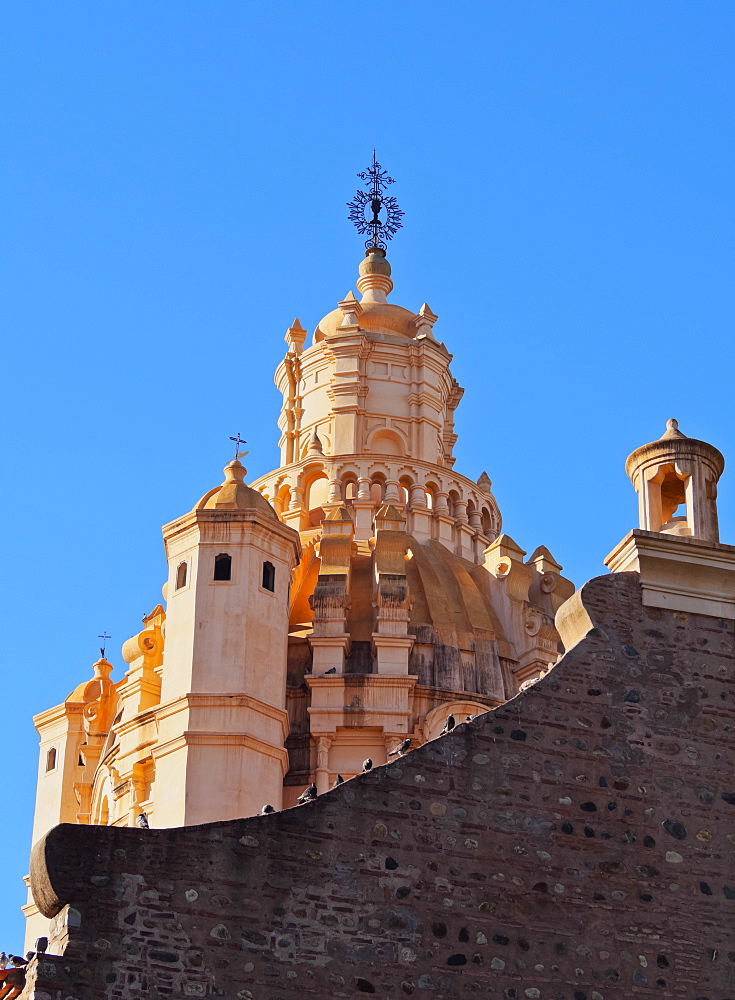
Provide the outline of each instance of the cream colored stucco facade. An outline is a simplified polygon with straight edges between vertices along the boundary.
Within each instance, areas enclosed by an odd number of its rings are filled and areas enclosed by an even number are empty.
[[[190,511],[162,528],[168,568],[164,597],[122,649],[123,670],[101,658],[64,703],[35,717],[41,743],[34,842],[58,822],[134,825],[142,812],[152,827],[185,825],[252,815],[265,804],[285,809],[312,781],[322,793],[340,776],[348,780],[369,756],[378,765],[408,736],[415,747],[439,735],[451,714],[457,722],[504,702],[553,666],[561,650],[553,616],[575,589],[545,546],[528,555],[507,533],[485,472],[475,481],[454,469],[454,414],[463,392],[450,372],[451,354],[435,334],[436,316],[425,303],[415,312],[389,302],[392,270],[383,252],[373,248],[359,265],[358,297],[350,292],[316,327],[310,341],[297,319],[286,333],[287,352],[275,375],[284,400],[279,418],[281,466],[248,486],[239,460],[227,465],[223,483],[206,493]],[[44,932],[45,922],[29,902],[28,941]]]

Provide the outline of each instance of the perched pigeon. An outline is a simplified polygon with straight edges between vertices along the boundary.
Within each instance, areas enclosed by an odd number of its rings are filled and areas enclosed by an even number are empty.
[[[312,784],[307,787],[297,799],[297,804],[302,804],[315,799],[317,796],[317,789],[315,784]]]
[[[25,955],[26,962],[29,962],[35,957],[36,953],[35,951],[31,951],[29,950]]]
[[[330,669],[326,671],[325,670],[325,675],[332,675],[337,673],[336,667],[334,667]]]
[[[412,742],[412,738],[406,738],[403,742],[388,753],[388,757],[402,755],[407,752],[410,747]]]
[[[35,943],[35,949],[37,954],[45,954],[47,950],[48,944],[48,937],[39,937]]]
[[[10,955],[9,959],[13,966],[17,967],[21,967],[27,965],[27,960],[20,956]]]
[[[274,813],[276,811],[271,804],[264,804],[261,810],[261,815],[265,815],[270,813]]]
[[[341,774],[337,774],[334,782],[333,787],[336,787],[343,783],[345,779],[343,778]]]
[[[451,714],[446,718],[445,726],[440,735],[444,735],[452,731],[455,726],[455,717]]]
[[[372,759],[368,758],[363,761],[362,769],[364,773],[371,770],[373,766]]]
[[[140,811],[142,812],[136,817],[136,823],[139,828],[144,829],[149,829],[149,824],[148,820],[147,815],[144,811]]]
[[[7,966],[9,960],[7,955],[4,951],[0,953],[0,969],[5,969]]]

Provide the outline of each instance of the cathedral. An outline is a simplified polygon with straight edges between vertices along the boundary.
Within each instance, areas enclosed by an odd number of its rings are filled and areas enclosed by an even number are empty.
[[[638,497],[638,523],[605,560],[610,572],[577,590],[543,544],[529,554],[507,533],[486,472],[475,482],[454,468],[454,419],[463,391],[453,377],[437,317],[425,302],[416,311],[390,301],[394,283],[385,240],[400,226],[400,211],[384,191],[390,180],[374,159],[352,213],[369,238],[352,291],[309,332],[294,319],[274,378],[281,393],[279,468],[247,484],[238,435],[222,481],[162,528],[168,571],[162,598],[122,648],[122,672],[103,655],[63,702],[35,716],[40,748],[26,940],[47,942],[30,965],[23,997],[223,996],[262,1000],[364,993],[452,998],[474,990],[505,998],[608,1000],[654,995],[716,1000],[735,995],[735,953],[727,945],[735,878],[723,839],[735,844],[734,707],[735,547],[719,542],[716,495],[725,460],[715,446],[683,434],[672,418],[660,438],[633,451],[625,466]]]
[[[409,736],[415,749],[438,736],[451,718],[461,721],[504,703],[555,665],[562,647],[553,621],[556,611],[575,589],[544,545],[528,553],[507,533],[486,472],[475,482],[454,469],[454,414],[464,392],[450,372],[451,353],[435,333],[437,317],[425,302],[416,312],[388,300],[394,286],[385,249],[371,244],[359,264],[356,288],[318,323],[310,339],[297,318],[285,333],[286,353],[274,376],[283,399],[279,421],[281,466],[247,486],[245,469],[237,456],[224,468],[224,480],[162,529],[169,570],[162,597],[121,651],[126,670],[117,680],[104,654],[64,701],[34,718],[41,744],[34,843],[57,823],[133,826],[142,814],[151,827],[191,825],[257,814],[265,804],[287,809],[311,783],[320,793],[361,771],[365,758],[379,766]],[[40,927],[31,900],[29,941]]]

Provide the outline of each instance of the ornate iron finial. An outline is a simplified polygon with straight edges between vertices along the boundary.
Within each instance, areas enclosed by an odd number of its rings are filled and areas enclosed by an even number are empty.
[[[361,235],[370,234],[370,238],[365,243],[366,249],[377,248],[387,250],[387,242],[402,225],[401,219],[404,214],[398,206],[396,197],[384,195],[385,188],[395,182],[380,165],[376,158],[376,153],[374,149],[372,166],[366,170],[357,174],[360,179],[369,182],[369,191],[358,190],[354,198],[347,206],[350,210],[348,218],[353,222]],[[365,211],[372,212],[372,219]]]

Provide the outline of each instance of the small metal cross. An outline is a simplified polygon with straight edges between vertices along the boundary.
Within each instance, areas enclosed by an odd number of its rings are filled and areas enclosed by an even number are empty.
[[[112,637],[105,632],[104,632],[97,637],[103,640],[103,645],[104,646],[100,647],[100,651],[102,658],[105,658],[106,641]]]
[[[234,458],[237,460],[239,456],[240,449],[240,445],[247,443],[245,439],[242,439],[238,431],[237,436],[230,436],[230,440],[235,442],[235,454]]]

